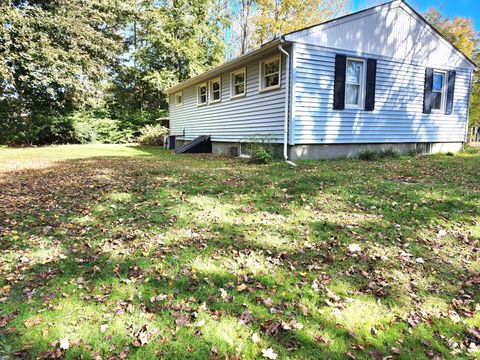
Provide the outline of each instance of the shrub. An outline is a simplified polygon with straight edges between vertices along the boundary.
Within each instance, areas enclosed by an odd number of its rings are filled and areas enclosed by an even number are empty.
[[[463,151],[462,152],[466,154],[472,154],[472,155],[480,153],[480,147],[476,147],[470,146],[467,145]]]
[[[72,120],[67,117],[56,115],[37,115],[33,116],[23,116],[15,118],[8,118],[0,123],[0,142],[5,144],[16,145],[20,145],[27,144],[32,145],[61,144],[70,143],[75,141],[75,132]]]
[[[369,161],[373,161],[377,159],[378,157],[378,152],[372,150],[366,149],[359,152],[358,156],[360,160]]]
[[[140,131],[145,125],[158,123],[158,118],[166,115],[164,111],[153,112],[135,111],[112,114],[106,107],[95,107],[90,110],[77,111],[66,115],[55,114],[51,115],[19,115],[9,118],[5,117],[0,123],[0,143],[14,145],[30,144],[35,145],[77,143],[128,143],[140,135]]]
[[[411,148],[407,151],[407,155],[411,157],[417,157],[422,155],[422,151],[421,148],[417,147],[412,147],[414,148]]]
[[[262,164],[266,164],[271,162],[275,159],[275,155],[273,151],[269,147],[260,145],[258,146],[254,146],[251,157],[251,161],[255,163]]]
[[[394,147],[390,147],[385,149],[384,149],[379,152],[379,158],[398,158],[400,155],[399,151],[395,148]]]
[[[248,142],[242,146],[242,151],[250,156],[250,162],[260,164],[266,164],[272,162],[277,156],[275,149],[273,145],[268,137],[251,137]]]
[[[446,156],[454,156],[454,153],[450,152],[448,152],[447,151]]]
[[[140,130],[141,134],[137,139],[138,143],[145,145],[155,145],[159,146],[163,145],[164,141],[164,136],[168,134],[168,130],[166,127],[159,125],[151,126],[153,125],[147,125]]]
[[[358,157],[362,160],[369,161],[373,161],[381,159],[390,158],[396,158],[400,156],[400,154],[398,150],[392,147],[377,151],[366,149],[360,152],[359,153]]]

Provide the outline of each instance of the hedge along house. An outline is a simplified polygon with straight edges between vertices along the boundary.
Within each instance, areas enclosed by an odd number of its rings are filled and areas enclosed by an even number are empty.
[[[238,151],[242,153],[242,144],[262,139],[283,146],[285,159],[317,159],[355,156],[364,149],[378,149],[395,146],[401,153],[416,147],[425,153],[459,151],[466,140],[471,83],[475,64],[444,38],[420,15],[404,1],[396,0],[391,2],[282,36],[245,55],[168,89],[171,134],[177,136],[177,143],[192,140],[201,135],[210,135],[213,153],[226,154]]]

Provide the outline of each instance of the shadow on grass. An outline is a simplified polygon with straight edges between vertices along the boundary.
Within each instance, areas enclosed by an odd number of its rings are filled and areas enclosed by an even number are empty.
[[[51,342],[67,337],[73,346],[64,354],[68,358],[118,355],[128,346],[130,358],[205,358],[215,354],[259,358],[262,349],[271,347],[282,357],[305,358],[344,358],[348,352],[366,358],[373,352],[387,356],[393,346],[405,356],[427,357],[430,350],[449,357],[448,343],[432,336],[436,331],[446,338],[460,335],[469,325],[454,324],[442,312],[457,310],[451,302],[472,289],[467,282],[478,269],[478,257],[474,251],[479,235],[477,225],[479,192],[473,175],[480,164],[479,157],[455,158],[440,157],[368,164],[354,161],[303,163],[295,170],[281,163],[258,167],[226,159],[215,160],[204,156],[177,156],[153,149],[150,157],[104,157],[60,162],[44,169],[15,172],[1,180],[0,225],[0,268],[5,301],[0,306],[0,317],[18,309],[19,313],[0,333],[3,350],[33,357],[53,348]],[[129,326],[136,330],[147,324],[149,342],[137,349]],[[423,314],[413,327],[405,322],[412,312]],[[23,322],[39,317],[40,322],[31,326]],[[359,245],[360,251],[351,251],[351,244]],[[405,183],[405,177],[415,179],[415,183]],[[162,301],[150,300],[163,293]],[[240,321],[247,310],[247,321]],[[102,333],[101,324],[109,326]]]

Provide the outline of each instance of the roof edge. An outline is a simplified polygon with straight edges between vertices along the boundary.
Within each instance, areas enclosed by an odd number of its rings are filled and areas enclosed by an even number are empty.
[[[402,5],[407,7],[409,10],[431,29],[433,30],[435,34],[445,41],[451,46],[469,62],[476,68],[478,68],[478,66],[474,61],[455,45],[449,40],[433,25],[421,14],[412,6],[409,4],[404,0],[399,0]]]
[[[164,91],[167,94],[171,94],[175,92],[179,91],[189,86],[202,81],[210,78],[216,75],[233,67],[237,64],[247,60],[275,47],[276,46],[282,43],[285,43],[283,36],[281,36],[250,51],[245,54],[224,63],[202,73],[192,77],[180,83],[169,88]]]

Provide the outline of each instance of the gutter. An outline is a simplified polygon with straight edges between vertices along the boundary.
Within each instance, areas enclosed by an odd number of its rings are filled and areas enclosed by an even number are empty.
[[[288,159],[288,135],[289,113],[290,87],[290,54],[282,48],[282,44],[285,42],[283,37],[282,37],[278,46],[278,50],[286,56],[286,63],[285,98],[284,123],[284,133],[283,152],[283,156],[285,161],[292,166],[296,166],[297,165]]]
[[[169,95],[176,92],[181,90],[189,86],[197,84],[219,74],[236,68],[240,66],[266,51],[274,48],[280,43],[284,40],[275,39],[255,49],[250,51],[243,55],[239,57],[226,62],[212,69],[198,75],[190,78],[176,85],[165,90],[164,93]]]

